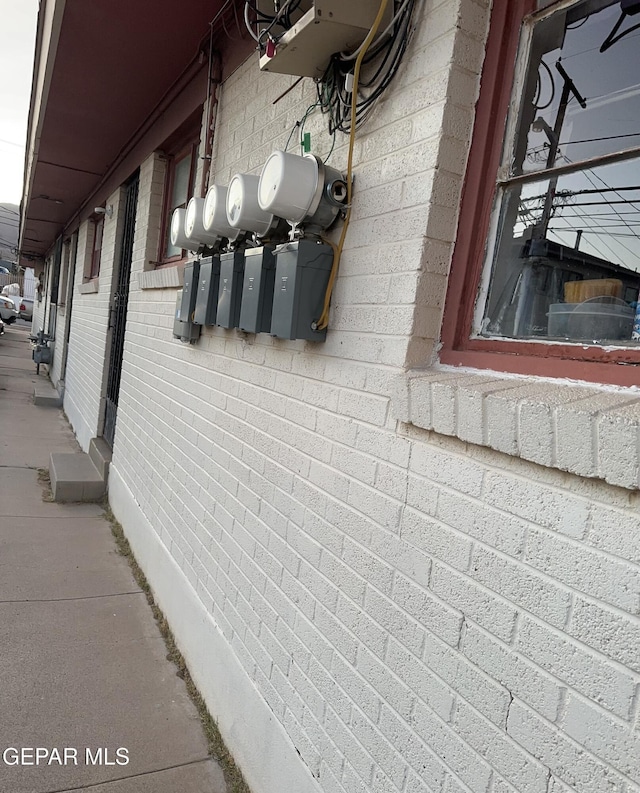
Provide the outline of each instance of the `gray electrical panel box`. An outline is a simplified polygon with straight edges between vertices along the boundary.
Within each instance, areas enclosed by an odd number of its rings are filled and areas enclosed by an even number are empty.
[[[182,294],[181,316],[183,321],[192,322],[195,306],[197,294],[197,287],[200,264],[197,260],[184,265],[184,280]]]
[[[226,328],[237,328],[239,322],[243,283],[245,259],[245,250],[238,250],[220,255],[220,274],[216,325]]]
[[[182,307],[184,294],[184,290],[179,290],[177,294],[173,333],[174,338],[179,339],[184,342],[194,343],[200,338],[200,326],[191,323],[182,319]]]
[[[333,263],[333,249],[328,245],[307,238],[277,246],[275,251],[276,261],[276,271],[271,330],[271,334],[279,338],[324,341],[326,337],[326,329],[321,331],[313,330],[312,324],[319,319],[322,312],[326,291]]]
[[[204,257],[200,262],[200,266],[194,315],[194,323],[207,326],[216,324],[218,300],[220,269],[220,256]]]
[[[260,69],[271,72],[320,78],[326,69],[333,53],[340,51],[352,51],[364,41],[376,17],[380,7],[379,0],[315,0],[301,4],[305,13],[294,21],[293,26],[278,37],[274,52],[268,55],[261,50]],[[388,2],[378,31],[382,32],[389,26],[393,13],[394,2]],[[268,13],[273,14],[273,3]]]
[[[245,250],[245,266],[239,325],[240,329],[250,333],[270,333],[275,279],[275,259],[272,247],[265,246]]]

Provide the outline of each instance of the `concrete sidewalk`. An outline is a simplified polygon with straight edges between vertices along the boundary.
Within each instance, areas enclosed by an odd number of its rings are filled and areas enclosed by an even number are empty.
[[[110,528],[99,506],[90,504],[59,504],[43,501],[36,468],[47,467],[50,451],[77,451],[75,439],[59,409],[34,406],[32,397],[36,376],[25,327],[12,326],[0,340],[0,789],[4,793],[63,793],[87,789],[99,793],[227,793],[222,771],[209,757],[199,717],[173,664],[166,660],[167,650],[144,596],[135,583],[126,560],[117,554]],[[49,752],[36,763],[36,746]]]

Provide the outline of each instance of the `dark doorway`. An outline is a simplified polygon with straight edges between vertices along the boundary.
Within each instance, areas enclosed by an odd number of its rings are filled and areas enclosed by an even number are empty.
[[[135,226],[139,180],[139,176],[137,172],[126,186],[125,211],[120,258],[118,266],[117,279],[109,315],[109,327],[111,331],[111,344],[106,395],[103,437],[112,448],[114,441],[124,344],[130,276]]]

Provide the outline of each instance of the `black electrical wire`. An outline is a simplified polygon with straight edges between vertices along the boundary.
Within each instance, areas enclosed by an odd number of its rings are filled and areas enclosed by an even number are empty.
[[[253,12],[256,29],[259,22],[273,22],[274,17],[266,15],[259,11],[256,4],[256,0],[245,0],[244,11],[244,19],[246,28],[251,36],[256,42],[260,43],[260,37],[259,32],[254,31],[252,22],[250,20],[250,11]]]
[[[376,90],[379,96],[384,91],[395,75],[399,66],[401,60],[406,50],[408,42],[407,30],[409,19],[407,18],[405,25],[405,30],[402,31],[399,39],[400,45],[393,55],[391,63],[391,67],[383,77],[381,82]],[[389,55],[393,51],[389,50],[385,56],[384,60],[377,71],[375,77],[368,83],[363,83],[366,88],[378,78]]]
[[[581,21],[575,24],[566,26],[566,30],[573,30],[578,29],[584,25],[589,19],[591,15],[587,14]]]
[[[634,25],[630,27],[618,34],[618,31],[626,17],[627,13],[623,11],[617,22],[614,24],[613,28],[605,39],[600,48],[600,53],[604,53],[615,44],[627,36],[634,31],[640,29],[640,23]]]
[[[284,15],[284,25],[286,29],[290,29],[293,25],[291,18],[291,14],[297,10],[300,7],[302,0],[295,0],[290,6],[286,8]]]
[[[254,13],[258,21],[270,22],[274,20],[275,16],[268,15],[258,9],[256,0],[245,0],[245,5],[249,7]]]
[[[550,97],[548,101],[545,105],[538,105],[534,103],[536,111],[541,111],[546,109],[551,106],[554,100],[556,91],[555,83],[553,73],[550,68],[542,58],[540,61],[540,65],[544,67],[548,74],[550,80],[551,88],[551,93]],[[539,94],[536,98],[536,100],[539,100]],[[538,81],[539,79],[539,71],[538,73]]]
[[[396,75],[411,38],[413,13],[416,5],[416,0],[404,0],[394,4],[394,18],[388,37],[382,37],[366,55],[363,61],[363,71],[359,84],[359,94],[356,104],[355,120],[351,118],[351,95],[347,88],[347,82],[353,68],[353,54],[349,57],[337,52],[332,58],[323,76],[316,84],[318,101],[324,114],[328,115],[329,133],[333,135],[337,131],[349,133],[353,122],[357,128],[366,121],[374,105],[388,87]],[[368,74],[364,68],[370,66]]]
[[[258,10],[256,0],[245,0],[245,22],[250,34],[258,43],[259,48],[262,50],[265,46],[265,37],[273,38],[276,41],[288,30],[293,26],[291,15],[300,7],[302,0],[286,0],[282,7],[272,16]],[[248,14],[248,8],[252,11],[255,17],[256,25],[255,31],[249,21]],[[258,31],[259,23],[266,23],[267,26]]]

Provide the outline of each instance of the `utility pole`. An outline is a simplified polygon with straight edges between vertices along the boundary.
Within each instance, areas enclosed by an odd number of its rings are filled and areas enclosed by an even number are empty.
[[[546,168],[550,169],[554,166],[559,146],[560,135],[563,127],[568,104],[572,96],[576,98],[582,108],[586,108],[587,104],[586,100],[579,92],[574,83],[558,60],[554,66],[563,79],[563,88],[553,129],[540,117],[534,121],[534,129],[537,125],[538,131],[544,131],[550,143],[549,154],[547,158]],[[540,222],[535,227],[533,238],[537,240],[545,240],[547,235],[548,227],[552,214],[557,185],[558,177],[556,176],[549,180]]]

